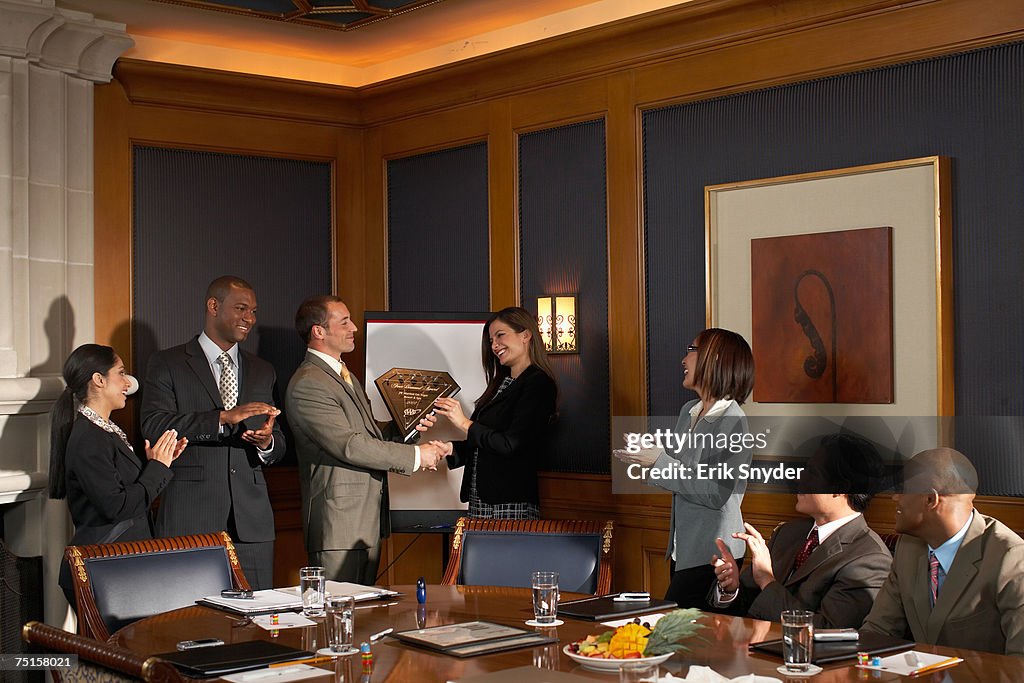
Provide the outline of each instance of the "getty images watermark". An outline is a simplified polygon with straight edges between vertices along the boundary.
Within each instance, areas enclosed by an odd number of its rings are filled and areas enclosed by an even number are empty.
[[[889,489],[900,463],[921,450],[937,446],[950,431],[949,419],[932,416],[835,416],[809,415],[739,416],[725,415],[697,420],[687,414],[674,416],[612,417],[613,449],[611,467],[613,493],[648,494],[665,490],[706,499],[709,504],[720,504],[724,496],[743,493],[750,485],[763,492],[794,493],[799,492],[834,493],[835,485],[827,482],[812,458],[825,440],[839,434],[861,437],[874,445],[883,463],[878,490]]]
[[[703,433],[690,431],[679,433],[666,428],[645,432],[626,433],[623,452],[631,457],[646,454],[655,459],[653,463],[627,462],[626,476],[635,481],[658,480],[712,481],[721,480],[739,480],[769,483],[784,481],[799,481],[805,467],[782,464],[766,465],[732,461],[755,450],[762,451],[768,448],[769,431],[761,432]],[[716,453],[724,456],[707,461],[689,463],[671,458],[669,454],[677,456],[683,453]]]

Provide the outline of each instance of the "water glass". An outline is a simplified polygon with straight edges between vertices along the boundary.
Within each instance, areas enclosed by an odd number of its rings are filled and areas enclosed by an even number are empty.
[[[358,651],[353,645],[354,635],[354,598],[350,596],[338,596],[327,599],[326,620],[329,649],[333,654],[352,654]]]
[[[802,610],[786,610],[781,613],[783,633],[783,653],[786,669],[791,672],[798,673],[805,672],[809,669],[813,655],[813,612]]]
[[[619,669],[619,683],[658,683],[660,672],[658,664],[643,663],[634,665],[630,664],[623,664]]]
[[[302,599],[304,616],[322,616],[324,612],[326,579],[324,568],[319,565],[300,568],[300,592]]]
[[[534,621],[540,624],[553,624],[557,618],[559,594],[558,583],[559,573],[552,571],[537,571],[532,573],[532,586],[534,617]]]

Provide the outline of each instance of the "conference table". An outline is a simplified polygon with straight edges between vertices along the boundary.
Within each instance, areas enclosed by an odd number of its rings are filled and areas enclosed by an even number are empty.
[[[811,678],[788,677],[775,671],[781,662],[765,655],[748,653],[748,643],[781,637],[779,624],[707,613],[703,618],[702,641],[693,643],[691,652],[678,652],[661,667],[662,675],[686,676],[691,665],[709,666],[729,678],[750,672],[790,682],[811,680],[815,683],[912,680],[933,683],[1008,683],[1024,680],[1024,659],[968,650],[919,645],[918,650],[962,657],[965,661],[955,667],[909,680],[879,672],[858,670],[848,663],[826,666],[825,671]],[[598,623],[566,619],[564,624],[543,631],[559,639],[560,643],[462,659],[408,646],[388,637],[373,645],[373,672],[365,678],[359,654],[316,665],[325,668],[325,676],[314,681],[437,682],[456,681],[494,671],[527,666],[569,672],[592,680],[617,681],[617,675],[586,670],[560,651],[564,645],[607,629]],[[112,641],[144,657],[174,651],[178,641],[214,637],[229,643],[263,639],[311,651],[326,646],[325,624],[280,630],[277,635],[230,613],[196,605],[142,619],[115,632]],[[523,622],[532,617],[531,589],[457,586],[429,586],[427,592],[426,627],[478,620],[528,628]],[[417,605],[414,586],[394,586],[403,595],[392,600],[358,603],[355,616],[355,640],[357,644],[384,629],[409,630],[417,628]],[[583,597],[562,593],[563,601]],[[524,677],[524,681],[542,679],[538,676]]]

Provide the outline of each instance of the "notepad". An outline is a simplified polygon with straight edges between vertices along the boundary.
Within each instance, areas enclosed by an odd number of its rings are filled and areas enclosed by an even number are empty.
[[[250,616],[280,612],[296,611],[302,608],[302,599],[296,594],[292,594],[283,590],[265,589],[266,590],[254,591],[252,599],[225,598],[218,595],[204,597],[196,601],[199,604],[241,615]]]
[[[935,654],[916,651],[912,651],[881,658],[881,665],[858,665],[858,668],[874,670],[897,674],[903,676],[915,675],[919,673],[927,673],[932,670],[939,670],[960,663],[963,659],[953,656]]]

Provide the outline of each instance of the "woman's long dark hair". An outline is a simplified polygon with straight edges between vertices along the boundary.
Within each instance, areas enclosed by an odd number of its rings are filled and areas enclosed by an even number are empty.
[[[61,373],[67,386],[55,403],[51,415],[51,431],[49,481],[49,497],[53,499],[62,499],[66,497],[65,467],[65,451],[72,427],[77,415],[75,401],[84,402],[87,395],[89,384],[94,373],[107,374],[117,361],[117,356],[112,347],[95,344],[84,344],[75,349],[66,360]]]
[[[477,400],[475,404],[478,409],[486,405],[496,394],[504,379],[510,375],[510,369],[502,365],[491,349],[490,333],[489,329],[492,323],[499,320],[507,325],[517,334],[528,330],[532,336],[527,347],[531,363],[548,375],[555,384],[557,393],[557,382],[547,357],[535,316],[520,307],[507,307],[493,314],[484,325],[482,337],[482,361],[487,383],[485,391]]]

